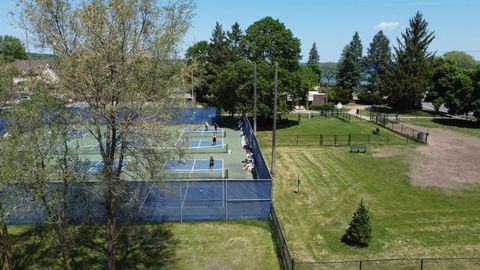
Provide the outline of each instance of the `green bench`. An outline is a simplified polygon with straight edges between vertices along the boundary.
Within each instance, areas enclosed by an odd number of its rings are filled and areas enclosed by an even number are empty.
[[[350,152],[354,152],[359,153],[359,152],[366,153],[367,149],[367,146],[361,145],[351,145],[350,148]]]

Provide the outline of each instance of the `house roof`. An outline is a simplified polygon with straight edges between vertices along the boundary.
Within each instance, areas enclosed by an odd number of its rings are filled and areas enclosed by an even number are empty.
[[[42,73],[45,68],[53,64],[53,61],[43,60],[18,60],[12,63],[12,64],[18,68],[24,73],[31,72],[38,74]]]

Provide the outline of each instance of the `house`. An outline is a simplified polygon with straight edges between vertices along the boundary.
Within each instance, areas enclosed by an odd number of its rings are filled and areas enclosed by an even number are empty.
[[[22,75],[14,78],[14,83],[18,83],[26,81],[30,81],[33,82],[38,80],[42,80],[47,83],[54,83],[58,81],[58,77],[51,67],[53,61],[41,60],[17,60],[11,64],[19,69],[22,73]]]

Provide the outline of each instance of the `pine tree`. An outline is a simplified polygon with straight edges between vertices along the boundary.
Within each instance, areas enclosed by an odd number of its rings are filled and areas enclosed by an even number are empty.
[[[346,231],[342,239],[345,243],[362,247],[366,247],[370,242],[372,238],[370,219],[368,211],[364,205],[362,200],[359,205],[353,216],[348,229]]]
[[[372,42],[368,50],[367,55],[364,60],[365,68],[366,72],[370,75],[368,81],[368,88],[371,92],[378,93],[380,89],[380,84],[384,81],[386,77],[386,73],[387,69],[391,66],[391,52],[390,43],[387,37],[383,33],[382,31],[379,31],[374,37]]]
[[[432,62],[433,54],[428,52],[428,47],[435,37],[433,32],[428,30],[428,24],[423,18],[421,13],[417,12],[414,18],[410,19],[409,26],[401,36],[402,40],[397,37],[398,45],[395,49],[395,55],[394,64],[391,70],[387,70],[387,77],[382,86],[383,95],[388,96],[388,101],[391,106],[401,111],[408,111],[420,107],[422,99],[431,86],[431,78],[433,71]]]
[[[221,69],[229,61],[228,56],[228,47],[225,33],[222,28],[222,25],[217,22],[211,36],[208,53],[209,55],[209,62]]]
[[[362,73],[362,49],[363,49],[360,38],[357,31],[348,45],[346,45],[343,51],[339,62],[338,69],[337,78],[339,87],[352,91],[356,89],[360,85]]]
[[[243,36],[244,36],[239,24],[236,22],[231,26],[231,31],[227,32],[227,37],[226,42],[229,48],[230,52],[230,61],[235,62],[241,59],[241,43]]]
[[[314,42],[311,49],[309,53],[309,58],[307,64],[308,65],[318,65],[319,63],[319,55],[316,47],[316,43]]]

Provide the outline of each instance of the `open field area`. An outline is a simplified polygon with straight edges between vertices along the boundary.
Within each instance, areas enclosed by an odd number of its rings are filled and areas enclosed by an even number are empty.
[[[435,187],[418,187],[411,184],[412,168],[418,154],[414,144],[410,146],[394,146],[372,147],[364,154],[352,154],[347,147],[330,148],[326,147],[277,147],[277,163],[274,190],[274,202],[291,250],[296,261],[325,261],[394,258],[421,257],[445,257],[476,256],[480,250],[480,211],[477,206],[480,205],[480,185],[473,184],[454,189],[446,189]],[[358,204],[363,199],[370,212],[372,224],[373,239],[368,248],[355,248],[342,243],[341,238]],[[262,140],[264,152],[270,160],[269,144]],[[296,193],[298,172],[301,178],[300,193]],[[265,131],[258,135],[261,139],[268,137],[271,133]],[[305,127],[305,134],[313,132]],[[301,126],[295,130],[301,134]],[[453,165],[449,170],[456,170]],[[339,125],[339,130],[345,128]]]
[[[404,145],[413,142],[389,130],[363,120],[356,119],[352,116],[350,123],[344,121],[333,117],[331,118],[321,117],[316,114],[313,118],[309,119],[303,113],[300,124],[298,124],[298,114],[290,114],[287,119],[290,120],[277,124],[277,145],[282,146],[307,146],[332,145],[344,145],[348,144],[348,135],[351,134],[351,144],[366,144],[383,145],[387,144]],[[271,145],[271,132],[267,131],[259,131],[257,135],[263,146]],[[373,135],[371,132],[377,128],[381,129],[379,135]],[[321,139],[320,135],[324,136]]]
[[[125,269],[234,269],[280,269],[272,239],[269,233],[269,223],[261,221],[237,222],[171,223],[153,225],[135,225],[138,235],[133,241],[142,241],[140,246],[136,246],[130,253],[123,262]],[[60,262],[51,260],[52,256],[44,256],[52,251],[48,247],[53,243],[48,238],[48,233],[36,234],[36,237],[27,233],[31,227],[27,226],[10,226],[10,232],[13,239],[23,240],[20,244],[14,245],[14,252],[24,255],[21,261],[23,269],[44,269],[53,267]],[[92,225],[83,232],[92,235],[96,235],[97,239],[87,243],[81,235],[76,250],[83,255],[77,257],[75,269],[105,269],[102,243],[103,231],[94,229]]]

